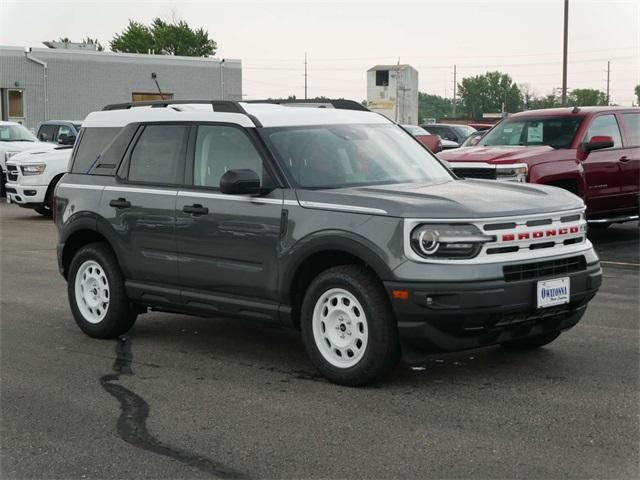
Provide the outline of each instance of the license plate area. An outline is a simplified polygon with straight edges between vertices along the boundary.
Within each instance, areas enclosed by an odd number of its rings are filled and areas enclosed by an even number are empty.
[[[544,308],[569,303],[570,299],[570,277],[564,277],[562,278],[545,280],[537,282],[537,308]]]

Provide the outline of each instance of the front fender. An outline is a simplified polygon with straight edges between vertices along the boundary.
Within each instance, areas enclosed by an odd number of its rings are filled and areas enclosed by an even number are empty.
[[[312,255],[325,251],[340,251],[357,257],[369,266],[378,276],[382,280],[389,280],[394,278],[389,266],[390,260],[387,253],[365,237],[343,230],[324,230],[309,235],[301,239],[291,248],[284,253],[281,258],[281,268],[279,278],[280,291],[287,295],[300,265]]]
[[[576,182],[577,190],[576,194],[584,199],[585,185],[584,170],[582,164],[573,159],[540,163],[532,166],[529,171],[529,182],[541,184],[549,184],[561,182],[572,181]]]

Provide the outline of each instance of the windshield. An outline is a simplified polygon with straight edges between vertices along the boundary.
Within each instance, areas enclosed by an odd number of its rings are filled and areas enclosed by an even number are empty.
[[[415,136],[430,135],[430,133],[423,128],[419,126],[411,125],[403,125],[403,128],[413,135]]]
[[[33,142],[38,140],[28,129],[23,126],[19,124],[4,124],[0,126],[0,141],[9,142],[21,141],[28,142]]]
[[[529,118],[506,120],[495,126],[478,144],[484,146],[500,146],[504,145],[515,146],[535,146],[546,145],[555,148],[569,148],[582,120],[582,117],[569,117]]]
[[[465,138],[465,139],[476,131],[474,128],[466,125],[457,125],[452,127],[458,134],[460,137]]]
[[[400,128],[394,125],[358,125],[336,125],[263,129],[267,139],[272,146],[280,162],[299,187],[308,188],[336,188],[367,185],[447,181],[452,178],[448,171],[424,148]]]

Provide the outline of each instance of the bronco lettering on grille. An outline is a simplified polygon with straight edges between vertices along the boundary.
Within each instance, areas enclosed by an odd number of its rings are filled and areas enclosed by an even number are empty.
[[[522,240],[544,238],[560,236],[571,234],[579,233],[580,229],[579,226],[573,226],[569,227],[565,227],[557,229],[539,230],[540,231],[513,233],[503,234],[501,238],[502,242],[508,242],[517,240]]]

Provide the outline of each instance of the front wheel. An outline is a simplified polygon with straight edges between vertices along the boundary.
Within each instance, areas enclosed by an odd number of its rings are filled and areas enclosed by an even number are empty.
[[[84,333],[95,338],[114,338],[127,332],[134,325],[137,315],[137,310],[127,297],[124,286],[124,280],[116,259],[113,253],[105,243],[92,243],[81,248],[75,255],[71,263],[67,280],[69,301],[73,315],[77,324]]]
[[[378,278],[369,270],[362,266],[346,265],[331,268],[323,272],[311,283],[304,297],[301,313],[301,324],[303,340],[309,356],[314,364],[325,377],[338,384],[357,386],[373,383],[385,376],[397,363],[400,353],[397,326],[386,294]]]

